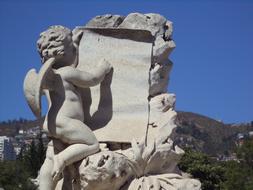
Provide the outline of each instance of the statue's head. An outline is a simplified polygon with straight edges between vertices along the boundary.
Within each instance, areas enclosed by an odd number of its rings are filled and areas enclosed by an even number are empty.
[[[43,63],[52,57],[56,58],[56,63],[61,64],[58,66],[64,66],[73,64],[76,60],[77,56],[77,46],[75,43],[76,40],[73,39],[73,35],[70,29],[67,28],[63,26],[57,25],[49,27],[46,31],[45,31],[41,33],[39,38],[37,42],[37,47]]]

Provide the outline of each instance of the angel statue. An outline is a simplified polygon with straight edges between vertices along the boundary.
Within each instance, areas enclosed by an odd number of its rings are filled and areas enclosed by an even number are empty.
[[[48,101],[48,108],[43,125],[43,130],[47,133],[50,140],[48,146],[45,160],[40,171],[39,190],[48,190],[55,189],[57,183],[62,176],[65,167],[69,166],[78,161],[86,157],[99,151],[99,145],[95,136],[89,127],[83,123],[84,117],[84,113],[80,91],[81,88],[88,88],[97,85],[103,81],[105,76],[110,72],[111,66],[107,61],[103,59],[95,67],[95,71],[91,73],[79,70],[76,68],[78,64],[78,50],[79,42],[82,36],[82,31],[74,32],[63,26],[51,26],[45,31],[41,33],[37,43],[38,51],[42,59],[42,67],[38,73],[32,68],[27,74],[24,81],[24,88],[25,96],[30,107],[33,112],[37,117],[41,117],[41,96],[45,94]]]

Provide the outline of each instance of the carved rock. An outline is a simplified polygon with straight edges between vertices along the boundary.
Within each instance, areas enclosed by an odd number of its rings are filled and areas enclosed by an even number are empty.
[[[117,27],[121,24],[124,19],[124,16],[117,15],[105,14],[107,15],[103,15],[97,16],[89,21],[85,26],[87,27],[102,28],[113,28]]]
[[[104,151],[93,155],[92,155],[83,160],[79,168],[80,180],[81,189],[90,190],[106,190],[110,189],[112,190],[116,190],[123,186],[126,182],[132,175],[131,169],[128,164],[126,157],[120,154],[110,151]]]
[[[123,28],[140,29],[146,30],[150,31],[153,36],[157,36],[162,35],[165,31],[165,27],[164,27],[167,21],[164,17],[158,14],[154,14],[152,13],[148,14],[134,13],[130,13],[119,26],[119,28]]]
[[[177,174],[164,174],[162,175],[156,175],[146,176],[136,179],[133,180],[130,184],[130,185],[123,188],[120,190],[138,190],[142,189],[147,190],[199,190],[201,189],[201,185],[199,181],[194,179],[187,178],[183,178],[183,177]]]
[[[92,155],[83,160],[79,168],[80,180],[81,189],[86,190],[130,190],[137,190],[141,189],[146,190],[158,190],[162,189],[169,190],[200,190],[201,185],[198,180],[187,178],[189,177],[183,177],[177,167],[177,163],[183,154],[183,150],[176,146],[174,147],[172,140],[161,136],[156,141],[148,145],[143,141],[139,143],[135,141],[132,142],[132,148],[129,149],[120,153],[105,151]]]

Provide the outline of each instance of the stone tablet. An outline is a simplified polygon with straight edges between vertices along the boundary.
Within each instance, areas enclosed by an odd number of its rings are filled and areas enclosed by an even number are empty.
[[[134,138],[138,139],[145,136],[146,129],[148,121],[149,72],[151,64],[153,36],[147,31],[143,30],[125,29],[79,28],[76,30],[83,30],[83,35],[79,47],[79,63],[77,67],[80,70],[92,72],[98,63],[103,60],[107,61],[112,65],[113,70],[107,78],[102,82],[100,86],[96,86],[89,89],[85,89],[83,92],[85,119],[84,123],[88,125],[94,132],[97,138],[101,142],[129,142]]]

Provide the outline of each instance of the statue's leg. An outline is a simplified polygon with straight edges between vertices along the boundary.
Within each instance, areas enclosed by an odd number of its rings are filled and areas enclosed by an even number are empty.
[[[82,122],[82,121],[70,118],[65,117],[61,117],[60,121],[58,122],[57,120],[57,127],[56,132],[59,138],[59,140],[68,145],[65,149],[57,154],[58,158],[63,160],[66,166],[67,166],[88,156],[92,154],[93,154],[99,150],[99,144],[94,134],[89,127]]]
[[[65,168],[63,172],[63,182],[62,189],[65,190],[78,190],[74,188],[73,188],[76,178],[76,173],[77,171],[74,165],[72,165],[74,164],[70,165],[66,167]]]
[[[57,127],[56,131],[57,135],[57,138],[64,143],[69,145],[69,146],[65,148],[65,149],[54,156],[54,162],[53,175],[54,181],[58,179],[61,173],[65,167],[78,161],[86,157],[99,151],[99,145],[97,140],[95,136],[88,126],[87,126],[82,122],[78,120],[73,119],[64,117],[61,117],[57,122]]]
[[[98,144],[97,140],[94,134],[90,128],[80,120],[70,118],[62,116],[61,117],[57,116],[56,125],[56,135],[59,140],[66,144],[84,144],[89,145]]]
[[[61,175],[61,174],[65,167],[70,165],[88,156],[97,152],[98,152],[99,148],[99,146],[95,144],[93,145],[77,144],[74,144],[70,145],[64,150],[58,154],[54,156],[54,164],[52,173],[53,179],[54,181],[58,181]]]
[[[39,181],[39,189],[42,190],[54,190],[56,185],[57,184],[53,183],[52,173],[53,165],[54,165],[53,161],[54,153],[54,149],[52,143],[52,141],[50,141],[48,145],[48,146],[46,154],[46,158],[40,170]]]
[[[60,182],[62,182],[59,187],[64,190],[80,189],[81,188],[76,188],[76,186],[79,187],[79,181],[77,181],[79,176],[76,166],[73,165],[75,164],[72,164],[68,166],[63,170],[63,180]],[[60,152],[65,150],[65,148],[70,146],[57,139],[53,139],[54,153],[56,154],[60,153]],[[75,184],[75,188],[73,187]],[[57,184],[58,185],[59,181]]]

